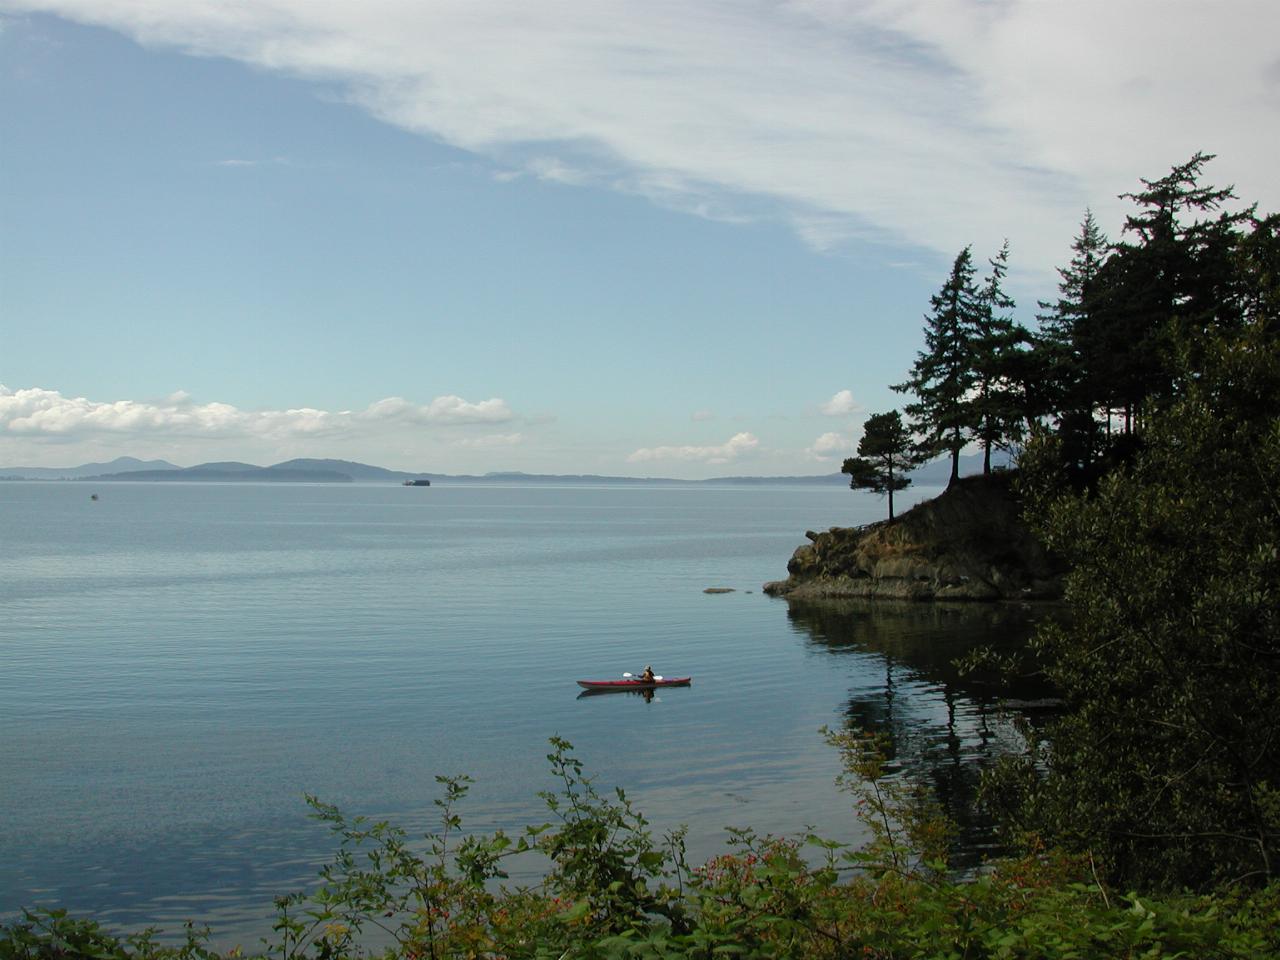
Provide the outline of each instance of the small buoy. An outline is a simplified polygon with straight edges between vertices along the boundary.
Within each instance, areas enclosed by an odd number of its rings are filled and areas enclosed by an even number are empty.
[[[90,495],[90,499],[93,501],[97,501],[99,500],[99,496],[95,493]]]

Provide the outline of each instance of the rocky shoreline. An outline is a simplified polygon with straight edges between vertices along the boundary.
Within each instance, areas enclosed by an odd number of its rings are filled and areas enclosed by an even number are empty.
[[[969,477],[952,484],[941,496],[921,504],[894,519],[854,528],[834,527],[825,532],[805,532],[810,542],[797,548],[787,566],[789,578],[764,584],[765,593],[799,599],[870,598],[991,602],[1059,599],[1062,592],[1063,565],[1044,548],[1022,519],[1022,504],[1014,489],[1011,474],[1001,473],[986,477]]]

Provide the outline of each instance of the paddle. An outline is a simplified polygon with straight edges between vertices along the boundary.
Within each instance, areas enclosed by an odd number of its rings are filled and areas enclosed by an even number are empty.
[[[623,672],[622,677],[625,679],[633,679],[635,678],[633,674],[629,672]],[[656,681],[660,681],[665,678],[661,675],[655,675],[653,679]]]

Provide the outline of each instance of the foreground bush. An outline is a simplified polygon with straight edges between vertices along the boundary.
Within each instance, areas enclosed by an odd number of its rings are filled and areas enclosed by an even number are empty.
[[[945,858],[950,831],[929,799],[886,776],[875,739],[849,733],[831,736],[845,753],[847,781],[874,839],[857,850],[817,838],[783,839],[736,831],[729,851],[700,867],[687,866],[680,832],[656,839],[620,789],[608,798],[598,793],[566,742],[555,738],[549,760],[560,782],[559,792],[542,795],[553,819],[517,835],[462,836],[457,804],[467,794],[467,778],[442,778],[441,828],[414,846],[396,826],[352,818],[312,798],[315,816],[331,825],[341,844],[315,891],[277,900],[276,938],[255,953],[284,960],[371,956],[423,960],[463,957],[550,958],[675,957],[1042,958],[1253,958],[1280,956],[1280,884],[1249,892],[1227,889],[1212,896],[1151,898],[1108,891],[1091,860],[1040,851],[998,863],[966,882],[949,877]],[[181,945],[158,944],[152,932],[119,938],[90,921],[50,911],[29,913],[0,929],[0,960],[89,957],[98,960],[214,960],[206,934],[189,927]],[[534,887],[507,886],[503,863],[515,855],[543,855],[551,864],[544,880]]]

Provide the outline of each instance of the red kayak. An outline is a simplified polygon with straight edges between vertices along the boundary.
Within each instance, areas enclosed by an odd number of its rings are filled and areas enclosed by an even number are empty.
[[[588,690],[599,691],[620,691],[649,690],[661,687],[678,686],[690,686],[692,677],[667,678],[663,677],[649,681],[645,681],[638,678],[609,680],[577,680],[578,685]]]

